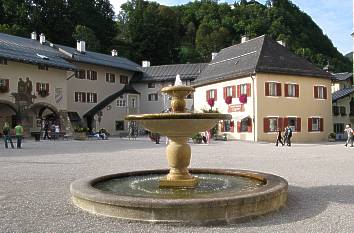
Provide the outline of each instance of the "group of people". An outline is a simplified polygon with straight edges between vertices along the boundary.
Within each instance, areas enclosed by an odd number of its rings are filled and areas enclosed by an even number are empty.
[[[11,148],[14,149],[14,145],[12,139],[12,130],[8,123],[6,122],[5,121],[2,131],[6,149],[10,147],[9,146],[8,144],[10,144]],[[20,122],[18,122],[14,129],[14,135],[16,136],[17,140],[17,147],[18,149],[22,148],[21,142],[22,144],[23,131],[23,127]]]
[[[278,144],[280,143],[283,147],[286,143],[287,146],[291,146],[291,142],[292,132],[293,132],[290,126],[288,125],[284,130],[284,137],[282,135],[282,131],[280,130],[278,130],[277,138],[276,142],[276,146],[280,145]],[[283,140],[284,139],[284,142]]]
[[[60,132],[60,128],[58,124],[53,124],[55,123],[49,124],[51,123],[47,120],[46,119],[43,123],[42,129],[43,131],[43,140],[47,139],[51,139],[55,140],[55,139],[59,138]]]

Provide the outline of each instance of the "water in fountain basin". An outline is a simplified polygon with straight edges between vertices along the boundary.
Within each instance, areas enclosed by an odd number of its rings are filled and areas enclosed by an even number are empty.
[[[186,198],[190,199],[197,198],[220,197],[234,193],[238,194],[241,192],[250,191],[258,188],[264,185],[262,181],[246,177],[226,175],[210,174],[199,174],[195,175],[199,178],[199,185],[193,189],[172,189],[160,188],[158,187],[159,179],[163,177],[163,175],[157,174],[152,174],[150,175],[125,177],[117,179],[112,179],[100,182],[94,185],[97,188],[101,190],[111,192],[117,195],[126,196],[157,198],[163,198],[182,199]]]

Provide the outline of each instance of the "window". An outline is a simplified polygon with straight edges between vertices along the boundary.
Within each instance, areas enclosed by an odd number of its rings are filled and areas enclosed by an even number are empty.
[[[132,104],[132,108],[136,108],[136,98],[132,98],[131,101]]]
[[[122,75],[120,77],[120,83],[123,84],[128,84],[128,76]]]
[[[116,79],[115,81],[115,74],[110,73],[106,73],[106,82],[113,83],[115,83]]]
[[[117,98],[117,106],[120,107],[126,107],[126,101],[123,96],[121,96]]]
[[[37,92],[41,92],[43,96],[44,95],[47,95],[49,92],[49,83],[36,83],[36,90]]]
[[[87,93],[87,102],[90,103],[97,103],[97,93]]]
[[[339,115],[339,107],[337,106],[332,106],[332,114],[335,116]]]
[[[345,116],[346,114],[346,110],[345,106],[340,106],[340,112],[341,116]]]
[[[46,90],[46,84],[44,83],[39,83],[39,86],[38,91],[42,91]]]
[[[343,134],[344,130],[344,123],[335,123],[333,126],[334,131],[337,135],[337,133],[342,134]]]
[[[223,120],[225,121],[222,121],[221,130],[223,132],[234,132],[234,121],[227,120]]]
[[[4,79],[0,79],[0,85],[1,87],[5,87],[6,85],[6,80]]]
[[[86,102],[86,93],[84,92],[75,92],[75,102],[84,102],[82,103]]]
[[[288,124],[290,128],[291,128],[293,132],[296,132],[298,127],[297,126],[297,118],[293,117],[289,118],[287,118],[287,126]]]
[[[265,85],[265,95],[268,96],[281,96],[281,85],[280,83],[272,82],[266,82]]]
[[[87,70],[87,79],[90,80],[97,80],[97,72],[92,70]]]
[[[116,131],[124,131],[124,121],[116,121],[115,124]]]
[[[238,122],[238,127],[237,125],[238,132],[252,132],[252,119],[249,117],[247,117]]]
[[[264,118],[264,131],[265,133],[270,132],[276,132],[280,129],[282,128],[282,120],[284,119],[277,117],[267,117],[269,118]]]
[[[237,97],[240,97],[242,95],[251,96],[251,84],[239,84],[241,85],[237,85]]]
[[[194,97],[193,93],[189,93],[191,94],[187,95],[186,99],[193,99],[193,95]]]
[[[0,58],[0,64],[5,65],[7,65],[8,61],[7,63],[7,59],[3,58]]]
[[[206,97],[207,101],[210,99],[214,99],[216,102],[217,98],[217,90],[215,89],[211,89],[212,90],[208,90],[206,93]]]
[[[295,84],[285,84],[285,97],[299,97],[299,85]]]
[[[85,79],[86,78],[85,74],[86,74],[85,70],[81,69],[82,70],[76,71],[75,76],[75,78],[80,79]]]
[[[155,83],[148,83],[148,88],[155,88]]]
[[[152,93],[154,94],[149,94],[148,97],[148,101],[158,101],[158,94],[156,93]]]
[[[327,99],[327,88],[323,86],[314,86],[314,98],[319,99]]]
[[[224,87],[224,94],[223,92],[224,96],[224,99],[226,99],[226,97],[236,97],[236,90],[235,86],[226,86],[228,87]]]
[[[308,131],[311,132],[318,132],[323,131],[323,118],[313,117],[315,118],[308,118]]]
[[[0,79],[0,94],[3,93],[5,93],[9,91],[9,79]]]
[[[48,66],[47,65],[39,64],[38,67],[39,70],[48,70]]]

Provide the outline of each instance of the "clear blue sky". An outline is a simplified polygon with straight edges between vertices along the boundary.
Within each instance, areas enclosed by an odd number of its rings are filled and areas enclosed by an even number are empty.
[[[303,11],[310,15],[315,22],[332,41],[335,47],[337,47],[339,51],[345,55],[346,54],[352,51],[352,38],[350,34],[353,32],[352,19],[353,19],[352,14],[352,4],[353,4],[352,0],[291,0],[296,5]],[[190,0],[156,0],[155,2],[166,5],[178,5],[187,3]],[[116,11],[119,10],[120,5],[127,0],[110,0]],[[236,0],[221,0],[218,2],[223,2],[234,3]],[[264,3],[266,0],[259,0],[259,2]]]

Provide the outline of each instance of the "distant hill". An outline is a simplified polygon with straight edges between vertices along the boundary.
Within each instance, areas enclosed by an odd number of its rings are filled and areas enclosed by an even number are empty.
[[[353,52],[349,53],[344,56],[347,57],[352,61],[353,61]]]

